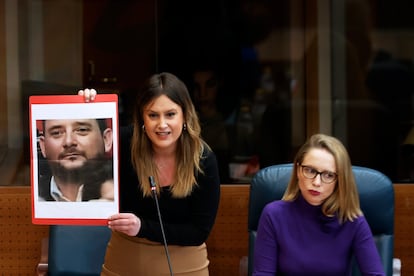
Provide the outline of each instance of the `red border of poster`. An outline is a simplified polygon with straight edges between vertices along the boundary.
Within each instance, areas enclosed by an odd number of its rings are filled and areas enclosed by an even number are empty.
[[[107,218],[111,215],[119,212],[119,177],[118,160],[119,154],[118,150],[119,146],[118,139],[119,128],[118,121],[118,95],[114,94],[98,94],[93,102],[86,103],[83,96],[75,95],[57,95],[33,96],[29,97],[30,151],[31,160],[30,165],[31,177],[32,211],[32,223],[37,224],[47,224],[52,225],[56,224],[75,225],[107,225]],[[39,121],[46,119],[64,118],[71,119],[75,116],[77,118],[107,118],[107,121],[112,129],[113,137],[112,153],[114,184],[114,200],[111,202],[72,202],[40,201],[38,196],[39,160],[37,154],[37,145],[39,129]]]

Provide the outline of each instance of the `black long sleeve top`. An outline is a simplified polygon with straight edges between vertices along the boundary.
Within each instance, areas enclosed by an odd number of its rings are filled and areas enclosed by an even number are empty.
[[[220,183],[217,163],[216,158],[214,153],[206,149],[203,153],[203,157],[200,163],[204,173],[200,173],[196,176],[198,184],[190,195],[184,198],[173,198],[169,187],[162,187],[158,200],[167,243],[177,245],[199,245],[206,241],[214,223],[217,213],[220,195]],[[152,197],[144,197],[140,189],[137,174],[132,165],[131,160],[130,146],[133,131],[133,127],[122,127],[120,133],[120,175],[119,188],[120,212],[131,212],[138,216],[141,220],[141,228],[137,236],[157,242],[163,243],[162,233],[157,213],[156,204]]]

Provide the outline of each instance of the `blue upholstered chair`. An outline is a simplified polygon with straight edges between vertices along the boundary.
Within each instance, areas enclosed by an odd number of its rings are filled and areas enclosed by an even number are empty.
[[[380,254],[386,275],[391,276],[393,267],[394,217],[394,194],[393,185],[389,178],[378,171],[363,167],[353,166],[353,170],[355,177],[359,195],[361,208],[369,224],[374,236],[378,250]],[[248,219],[249,241],[248,275],[252,274],[254,248],[258,223],[262,211],[265,205],[272,201],[280,199],[283,195],[289,181],[292,172],[293,164],[283,164],[281,165],[275,165],[261,169],[253,178],[251,184]],[[353,275],[360,275],[356,262],[353,268]]]
[[[104,259],[107,244],[110,238],[111,230],[105,226],[93,226],[51,225],[49,232],[48,267],[48,275],[52,276],[71,275],[91,275],[100,275],[101,270]]]

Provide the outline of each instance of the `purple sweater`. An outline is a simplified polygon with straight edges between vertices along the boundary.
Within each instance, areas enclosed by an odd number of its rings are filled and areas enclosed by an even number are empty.
[[[263,211],[259,222],[255,246],[253,275],[286,275],[295,276],[304,275],[309,276],[338,275],[351,275],[352,270],[351,261],[354,254],[362,275],[385,275],[377,249],[370,229],[365,217],[361,216],[352,222],[339,223],[336,217],[331,218],[323,215],[320,206],[313,206],[309,204],[301,196],[293,202],[275,201],[268,204]]]

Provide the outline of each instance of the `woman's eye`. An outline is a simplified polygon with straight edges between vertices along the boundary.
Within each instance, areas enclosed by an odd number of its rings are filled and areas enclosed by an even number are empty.
[[[170,112],[165,115],[168,117],[173,117],[177,114],[174,112]]]
[[[156,118],[157,116],[157,114],[149,114],[148,117],[152,118]]]

